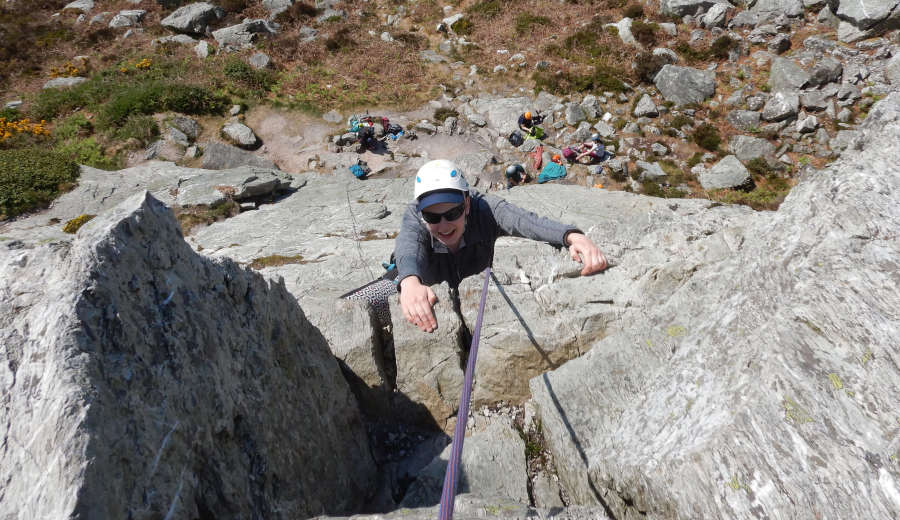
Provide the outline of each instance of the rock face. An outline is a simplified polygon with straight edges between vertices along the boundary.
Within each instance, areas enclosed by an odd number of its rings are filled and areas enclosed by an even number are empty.
[[[173,31],[182,33],[202,35],[208,33],[209,25],[212,21],[223,19],[226,15],[224,10],[208,3],[202,2],[187,5],[179,8],[167,17],[162,20],[160,24]]]
[[[508,420],[498,420],[491,423],[484,432],[466,438],[463,445],[463,451],[460,463],[459,493],[473,493],[479,496],[500,497],[517,502],[528,503],[525,460],[525,445]],[[405,508],[424,507],[432,506],[440,503],[446,469],[452,445],[448,445],[441,454],[424,469],[411,486],[401,505]]]
[[[683,67],[672,65],[666,65],[660,71],[655,78],[654,82],[666,100],[681,105],[693,103],[698,103],[715,94],[716,86],[714,73],[710,71],[703,71],[689,67]]]
[[[276,165],[270,161],[261,157],[252,154],[239,148],[220,143],[210,143],[204,150],[202,162],[202,168],[207,169],[225,169],[234,168],[242,166],[249,166],[261,168],[277,169]]]
[[[781,121],[797,114],[799,109],[799,95],[795,92],[780,92],[776,94],[766,103],[762,113],[762,118],[768,121]]]
[[[277,32],[274,25],[270,22],[259,20],[250,20],[237,25],[217,30],[212,33],[217,42],[222,45],[233,45],[240,48],[249,48],[256,39],[258,34],[272,34]]]
[[[0,459],[5,472],[1,516],[122,518],[167,515],[182,518],[213,516],[269,517],[279,513],[301,518],[357,506],[373,490],[374,468],[358,408],[323,337],[312,327],[284,285],[247,272],[231,260],[211,261],[190,251],[170,210],[144,192],[84,225],[76,237],[31,248],[17,241],[5,241],[0,250],[0,350],[5,361],[0,366],[0,434],[7,442]]]
[[[565,487],[574,501],[585,504],[605,503],[618,519],[642,512],[649,517],[745,518],[755,516],[804,518],[890,518],[897,509],[898,466],[894,436],[873,434],[897,429],[897,351],[890,346],[899,309],[896,288],[898,244],[878,238],[890,235],[900,217],[893,192],[900,182],[896,158],[900,152],[900,94],[894,93],[874,106],[864,127],[866,148],[811,176],[796,186],[777,212],[763,214],[723,233],[738,249],[724,260],[700,268],[640,323],[596,343],[588,354],[530,382],[535,402]]]
[[[464,375],[462,367],[463,329],[461,321],[453,308],[453,302],[447,284],[432,288],[439,300],[434,309],[439,329],[433,334],[425,333],[406,322],[397,296],[392,297],[390,304],[393,323],[398,324],[394,333],[394,347],[397,366],[397,385],[398,393],[395,403],[395,413],[407,420],[451,432],[455,422],[449,420],[458,409]]]
[[[479,114],[485,117],[492,127],[501,134],[508,134],[518,127],[518,117],[528,110],[536,114],[537,112],[532,103],[528,98],[523,97],[519,98],[491,99],[475,99],[470,102],[472,109]]]

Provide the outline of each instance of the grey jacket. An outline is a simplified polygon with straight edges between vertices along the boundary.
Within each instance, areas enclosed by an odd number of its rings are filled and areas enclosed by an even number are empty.
[[[451,287],[457,287],[462,279],[483,272],[492,262],[495,242],[499,236],[513,236],[546,242],[556,246],[564,246],[567,232],[581,232],[578,228],[560,223],[537,215],[493,196],[483,195],[473,190],[470,194],[470,210],[458,253],[454,256],[449,248],[434,239],[421,219],[414,203],[409,205],[403,215],[399,234],[395,241],[394,257],[399,271],[397,278],[398,283],[408,276],[418,276],[424,285],[434,285],[447,281]]]

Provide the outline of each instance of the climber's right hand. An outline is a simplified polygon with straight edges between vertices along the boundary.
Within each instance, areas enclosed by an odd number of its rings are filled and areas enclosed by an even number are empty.
[[[431,288],[422,284],[418,277],[414,276],[409,276],[400,281],[400,302],[404,315],[409,322],[419,327],[422,331],[430,333],[437,329],[437,323],[433,313],[432,308],[437,299]]]

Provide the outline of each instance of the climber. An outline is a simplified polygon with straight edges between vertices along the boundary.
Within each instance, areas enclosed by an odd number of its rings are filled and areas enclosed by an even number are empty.
[[[525,182],[528,180],[528,176],[524,168],[521,164],[515,164],[509,166],[506,170],[505,177],[507,182],[506,189],[508,190]]]
[[[540,117],[533,117],[531,112],[527,111],[519,117],[518,122],[519,129],[527,135],[534,136],[540,129],[536,126],[540,121]],[[543,134],[542,129],[539,133]]]
[[[414,202],[409,205],[403,215],[399,234],[395,242],[395,255],[398,272],[397,278],[401,307],[407,320],[428,333],[438,328],[431,308],[437,299],[430,286],[446,281],[455,290],[463,278],[478,274],[492,263],[495,241],[500,236],[516,236],[567,247],[572,260],[585,263],[581,275],[587,275],[606,268],[607,262],[602,250],[577,228],[551,220],[515,206],[501,199],[471,191],[459,167],[447,159],[428,162],[418,170],[414,187]]]
[[[600,135],[596,133],[592,135],[591,141],[584,142],[580,147],[581,153],[573,160],[577,162],[584,157],[589,157],[591,162],[594,160],[601,161],[603,160],[605,153],[605,149],[600,137]]]

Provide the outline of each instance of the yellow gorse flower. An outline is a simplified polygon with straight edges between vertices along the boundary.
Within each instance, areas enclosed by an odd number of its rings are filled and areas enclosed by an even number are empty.
[[[46,128],[47,123],[43,120],[38,123],[32,123],[29,119],[25,119],[18,121],[8,121],[4,118],[0,118],[0,142],[20,134],[32,134],[39,137],[48,137],[52,134]]]

